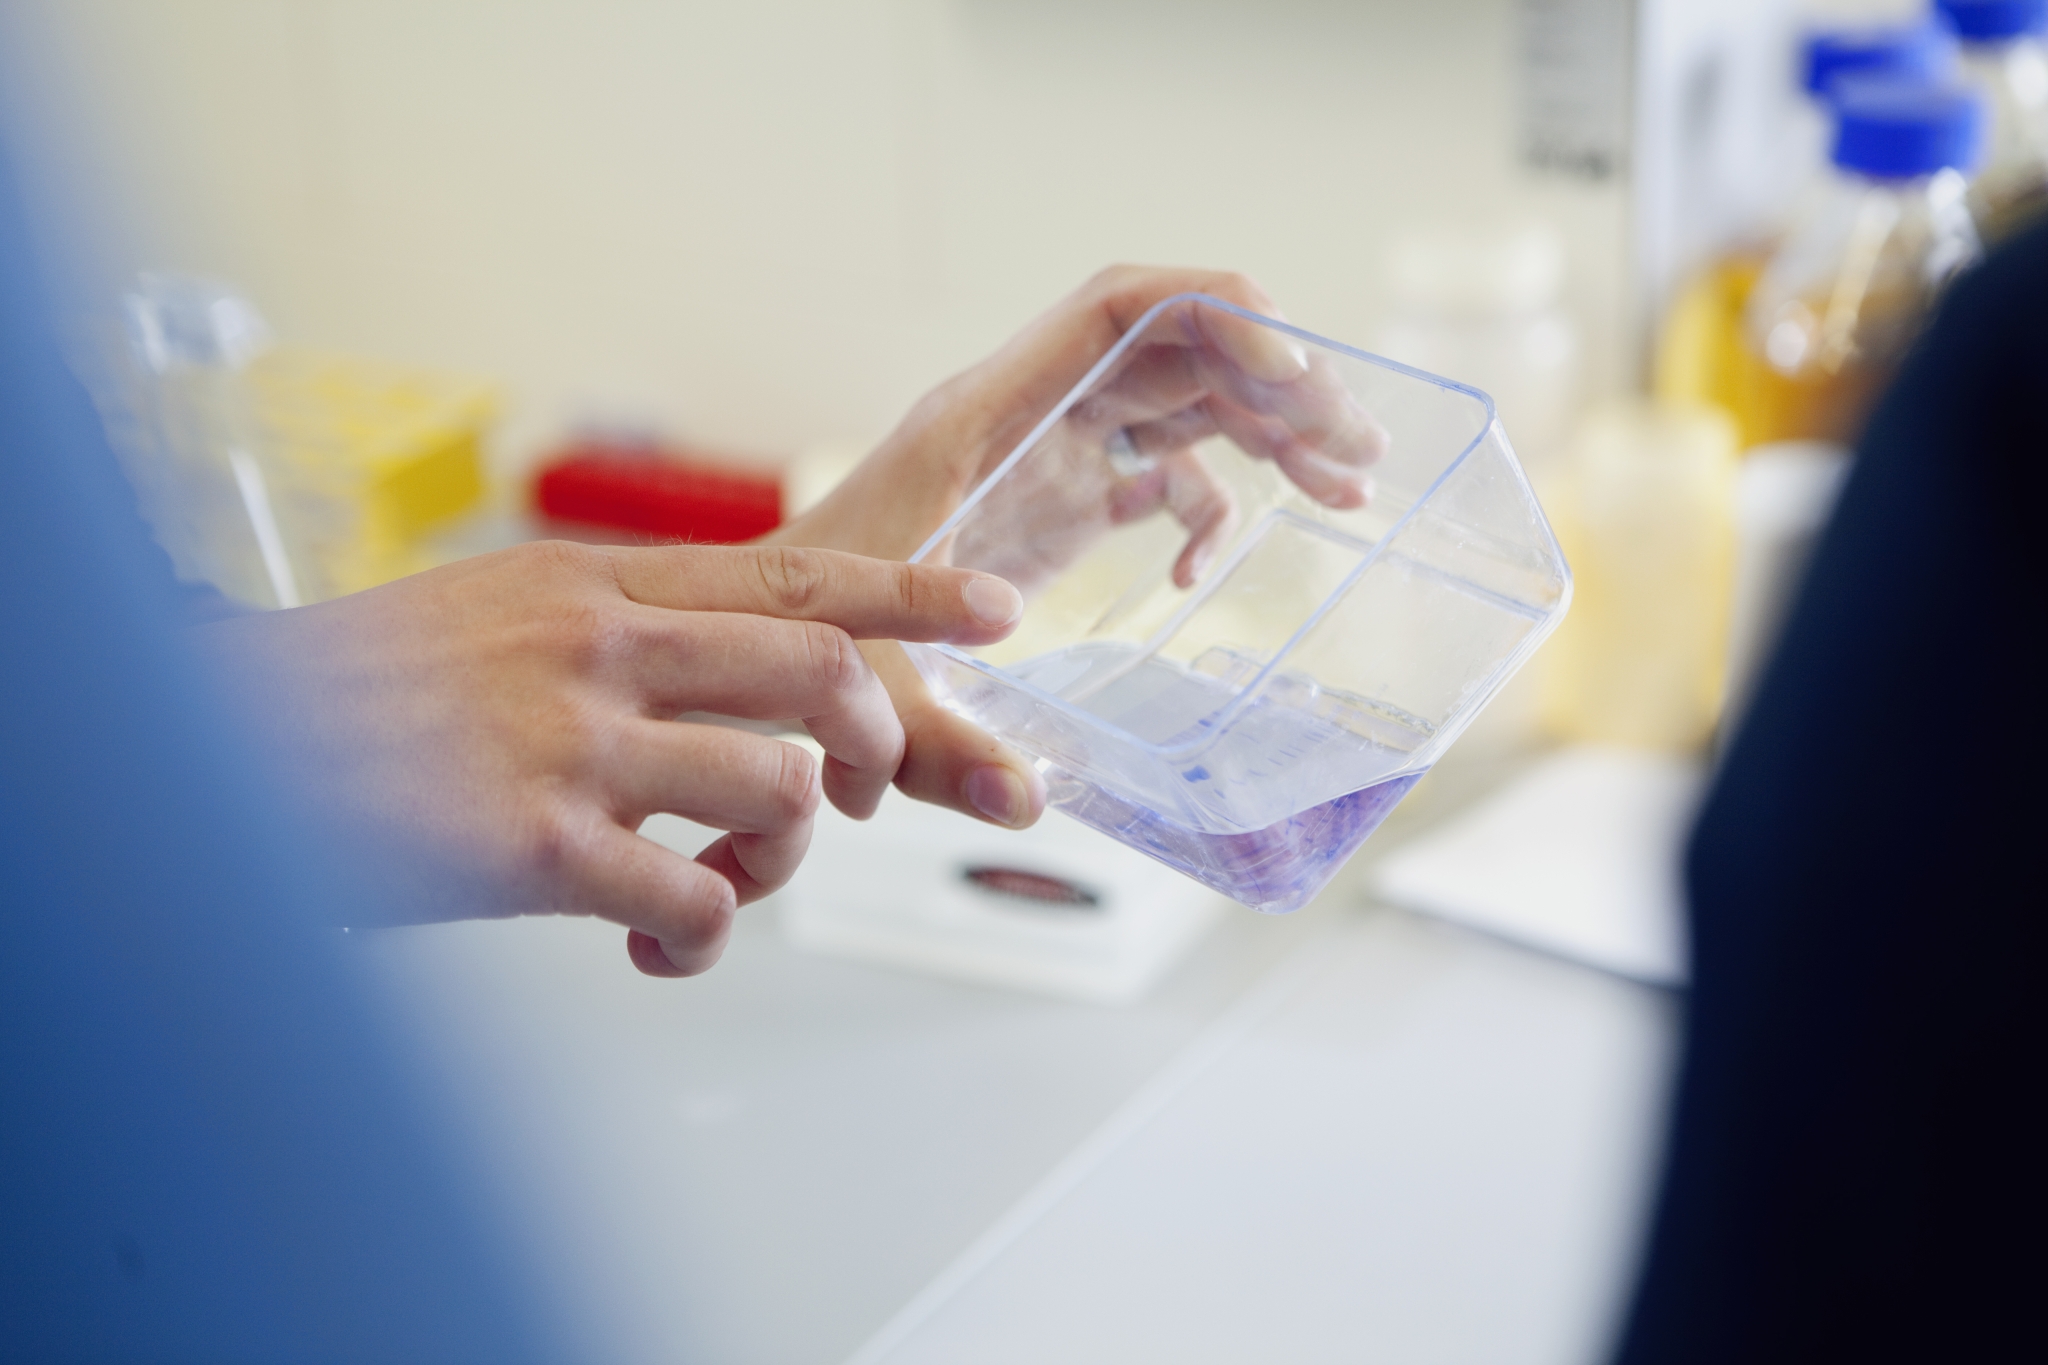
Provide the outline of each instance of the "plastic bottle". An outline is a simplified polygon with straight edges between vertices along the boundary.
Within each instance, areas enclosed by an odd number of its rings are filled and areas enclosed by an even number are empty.
[[[1835,121],[1829,93],[1837,80],[1854,76],[1885,76],[1932,81],[1949,78],[1956,69],[1957,43],[1947,27],[1931,19],[1919,23],[1813,29],[1801,45],[1797,79],[1804,96],[1786,133],[1796,187],[1784,217],[1772,230],[1727,250],[1691,279],[1673,299],[1660,332],[1654,383],[1658,397],[1673,401],[1710,402],[1733,408],[1744,311],[1761,271],[1790,224],[1808,218],[1826,193],[1831,175],[1829,152]]]
[[[1746,309],[1732,388],[1745,447],[1773,440],[1817,439],[1853,442],[1871,404],[1920,328],[1938,291],[1954,273],[1976,257],[1981,246],[1967,203],[1967,175],[1979,161],[1986,119],[1984,97],[1968,86],[1849,76],[1835,83],[1836,133],[1831,155],[1834,173],[1804,219],[1794,227],[1763,269]]]
[[[1566,741],[1617,745],[1676,753],[1697,752],[1709,739],[1721,709],[1733,551],[1733,493],[1738,462],[1734,424],[1723,409],[1708,405],[1634,400],[1604,403],[1588,412],[1546,501],[1577,585],[1572,610],[1541,657],[1544,728]]]
[[[119,332],[80,356],[144,517],[184,581],[209,584],[242,608],[286,608],[350,593],[430,566],[443,557],[424,540],[474,509],[486,494],[482,441],[496,406],[495,391],[483,381],[381,362],[277,346],[257,308],[230,287],[196,277],[144,274],[122,298]]]
[[[1961,39],[1963,65],[1968,77],[1986,93],[1990,107],[1989,146],[1984,166],[1971,190],[1971,207],[1986,242],[1998,242],[2048,209],[2048,44],[2048,0],[1937,0],[1937,7]]]
[[[144,274],[122,299],[124,341],[98,387],[102,410],[140,509],[183,582],[210,584],[238,606],[268,608],[301,605],[301,547],[291,539],[273,466],[269,464],[245,377],[251,365],[272,348],[272,334],[257,310],[237,292],[211,281],[169,274]]]
[[[1457,377],[1492,395],[1504,424],[1514,429],[1518,453],[1534,475],[1554,459],[1576,411],[1579,351],[1576,330],[1562,303],[1567,254],[1561,236],[1548,226],[1532,225],[1506,231],[1441,230],[1407,232],[1389,251],[1386,273],[1391,310],[1370,343],[1377,352],[1425,370]]]

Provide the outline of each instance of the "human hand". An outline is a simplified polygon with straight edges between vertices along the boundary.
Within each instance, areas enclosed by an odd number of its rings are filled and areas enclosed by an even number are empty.
[[[833,551],[737,547],[601,548],[552,542],[482,556],[317,606],[220,622],[194,632],[248,695],[276,747],[319,787],[324,807],[359,829],[405,874],[426,919],[551,913],[592,914],[628,926],[631,959],[652,976],[701,972],[721,954],[735,909],[783,885],[804,855],[821,793],[857,819],[871,814],[902,763],[905,735],[889,699],[854,642],[878,637],[979,644],[1003,638],[1023,611],[1020,596],[1000,579],[963,570],[882,562]],[[663,811],[728,831],[691,861],[636,835],[640,822]],[[821,768],[802,747],[736,729],[673,720],[691,711],[765,720],[800,718],[827,753]]]
[[[950,542],[929,552],[935,560],[966,562],[1004,577],[1028,596],[1052,581],[1110,529],[1165,511],[1189,534],[1170,572],[1176,587],[1192,588],[1238,522],[1235,496],[1196,447],[1220,434],[1253,460],[1268,460],[1302,491],[1333,509],[1359,508],[1369,497],[1369,467],[1385,449],[1387,434],[1350,394],[1324,353],[1237,314],[1183,296],[1166,300],[1076,402],[1034,440],[1031,455],[985,496],[976,517]]]
[[[1025,529],[1006,539],[1020,551],[996,562],[1027,591],[1062,570],[1108,528],[1165,510],[1189,532],[1172,574],[1182,588],[1192,585],[1236,523],[1234,500],[1192,447],[1220,432],[1253,457],[1269,459],[1309,495],[1333,507],[1359,507],[1369,495],[1367,468],[1385,449],[1386,433],[1354,402],[1323,360],[1283,334],[1218,310],[1189,304],[1169,307],[1096,387],[1049,432],[1030,487],[1000,492],[1017,500],[993,520]],[[991,357],[921,400],[894,433],[821,504],[768,537],[781,543],[823,545],[897,559],[913,553],[974,488],[1151,307],[1180,294],[1203,293],[1270,317],[1279,312],[1265,292],[1241,274],[1118,266],[1098,275]],[[1029,762],[935,702],[903,652],[891,643],[863,645],[904,721],[907,748],[897,785],[912,796],[1006,825],[1028,826],[1044,808],[1045,784]],[[977,561],[995,557],[988,547],[964,547]]]

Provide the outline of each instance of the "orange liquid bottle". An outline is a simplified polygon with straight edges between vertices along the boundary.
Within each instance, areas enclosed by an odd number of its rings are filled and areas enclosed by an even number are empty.
[[[1756,368],[1744,339],[1744,320],[1752,294],[1766,265],[1787,240],[1787,224],[1782,220],[1767,231],[1740,242],[1711,261],[1677,293],[1664,319],[1656,360],[1655,391],[1659,398],[1677,403],[1713,403],[1734,412],[1756,411],[1757,417],[1743,426],[1744,447],[1787,425],[1783,412],[1803,402]],[[1803,40],[1799,83],[1804,96],[1782,130],[1800,184],[1786,216],[1794,225],[1811,217],[1839,175],[1829,163],[1829,150],[1834,131],[1833,88],[1842,78],[1882,76],[1923,81],[1949,80],[1957,70],[1957,44],[1948,27],[1930,17],[1910,23],[1827,27],[1808,31]]]
[[[1871,407],[1925,321],[1939,290],[1953,274],[1976,258],[1980,244],[1967,202],[1967,179],[1981,153],[1986,120],[1983,96],[1965,86],[1881,77],[1848,77],[1834,86],[1836,124],[1830,180],[1764,267],[1747,303],[1730,383],[1744,445],[1803,438],[1853,443]]]

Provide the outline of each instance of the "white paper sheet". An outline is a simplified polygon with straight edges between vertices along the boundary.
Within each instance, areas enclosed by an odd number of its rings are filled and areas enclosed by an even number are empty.
[[[1376,871],[1373,890],[1386,901],[1636,979],[1663,985],[1683,985],[1687,974],[1680,859],[1704,777],[1699,766],[1687,760],[1627,749],[1576,747],[1550,756],[1474,808],[1395,852]]]

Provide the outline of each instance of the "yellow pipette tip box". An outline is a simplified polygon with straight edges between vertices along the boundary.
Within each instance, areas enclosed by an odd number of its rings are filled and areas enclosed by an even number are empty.
[[[258,418],[280,470],[326,508],[316,550],[332,594],[357,590],[426,567],[417,539],[480,505],[486,492],[484,436],[500,405],[496,387],[483,380],[358,357],[285,347],[270,351],[252,363],[246,375]]]

